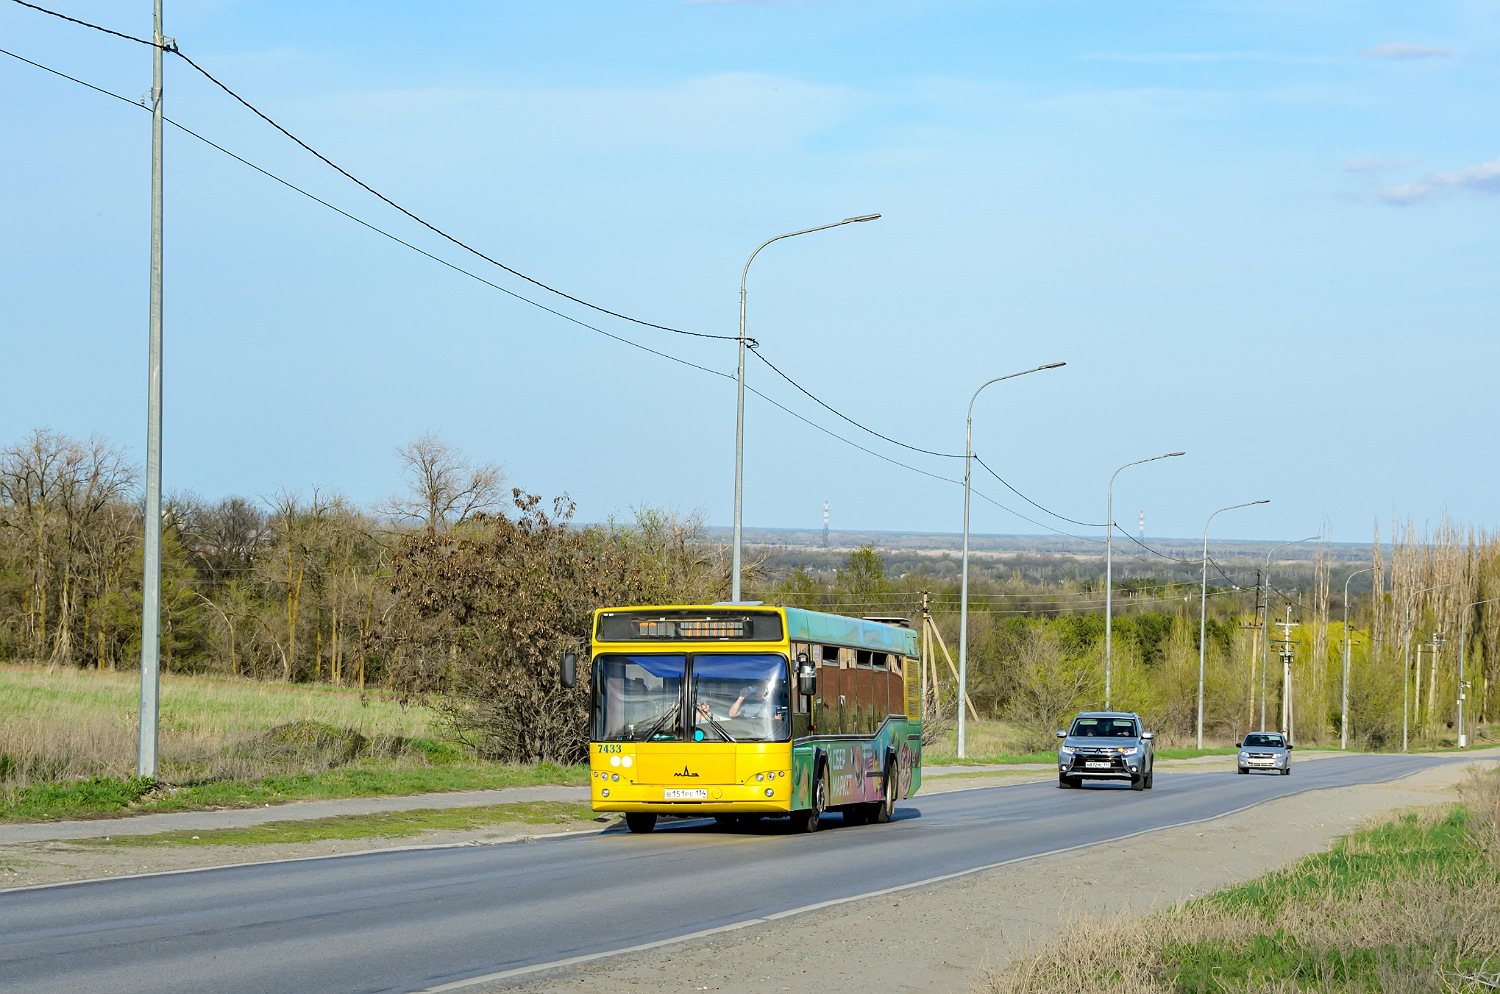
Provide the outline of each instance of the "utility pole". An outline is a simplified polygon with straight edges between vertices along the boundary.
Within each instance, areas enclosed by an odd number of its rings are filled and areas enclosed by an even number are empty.
[[[1259,641],[1261,633],[1262,587],[1262,570],[1256,569],[1256,597],[1254,609],[1254,619],[1250,627],[1252,631],[1252,645],[1250,661],[1247,725],[1253,724],[1255,697],[1254,678],[1255,662],[1259,655]]]
[[[1440,652],[1446,641],[1445,633],[1440,630],[1434,633],[1432,637],[1432,652],[1430,664],[1428,703],[1428,723],[1430,729],[1436,717],[1435,706],[1435,697],[1436,679]]]
[[[1299,624],[1291,621],[1291,606],[1287,605],[1287,621],[1276,623],[1278,627],[1283,629],[1283,637],[1281,641],[1279,654],[1283,665],[1283,690],[1282,697],[1281,730],[1290,743],[1293,739],[1291,730],[1293,719],[1291,669],[1294,642],[1290,639],[1291,631]]]
[[[162,250],[163,154],[163,51],[167,41],[162,32],[162,0],[155,0],[153,61],[150,274],[148,367],[148,405],[146,485],[144,524],[142,630],[140,705],[137,775],[154,778],[157,773],[161,589],[162,321],[163,275]]]
[[[826,499],[823,503],[823,515],[822,544],[824,548],[829,548],[829,503]]]

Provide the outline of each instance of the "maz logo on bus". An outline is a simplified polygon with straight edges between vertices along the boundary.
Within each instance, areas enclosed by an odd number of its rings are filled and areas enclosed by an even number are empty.
[[[618,744],[604,744],[602,743],[598,745],[598,752],[602,754],[613,753],[618,753],[622,752],[622,746]]]

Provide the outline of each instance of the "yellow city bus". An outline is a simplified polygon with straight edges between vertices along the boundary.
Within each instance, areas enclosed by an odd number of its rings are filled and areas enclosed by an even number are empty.
[[[651,606],[604,608],[594,613],[588,681],[591,693],[590,769],[592,806],[598,812],[623,812],[631,832],[651,832],[659,815],[711,816],[722,822],[788,815],[795,830],[816,831],[826,810],[840,812],[845,823],[889,822],[898,799],[912,796],[920,786],[921,724],[916,633],[902,624],[757,604],[737,603],[700,606]],[[576,661],[565,656],[563,682],[573,686]]]

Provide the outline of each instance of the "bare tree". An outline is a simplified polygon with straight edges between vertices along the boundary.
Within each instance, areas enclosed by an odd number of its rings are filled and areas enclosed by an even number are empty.
[[[500,490],[505,476],[500,467],[492,463],[471,465],[460,450],[445,443],[434,433],[430,431],[397,450],[408,486],[406,494],[392,496],[385,509],[396,521],[418,524],[429,537],[445,533],[469,520],[474,514],[490,511],[503,505],[506,495]]]

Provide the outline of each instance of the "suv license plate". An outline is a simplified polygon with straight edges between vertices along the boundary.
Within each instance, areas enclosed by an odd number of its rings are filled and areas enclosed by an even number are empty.
[[[1108,762],[1090,761],[1091,762],[1086,762],[1085,767],[1089,769],[1110,769],[1112,764]]]
[[[664,800],[705,800],[707,797],[707,789],[664,789]]]

